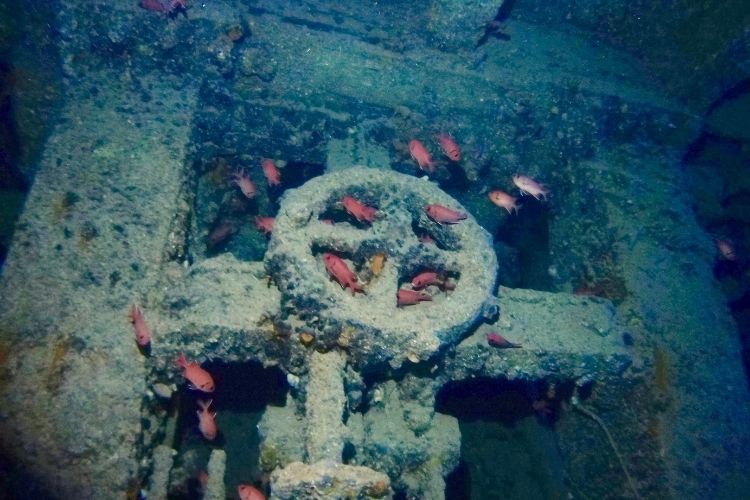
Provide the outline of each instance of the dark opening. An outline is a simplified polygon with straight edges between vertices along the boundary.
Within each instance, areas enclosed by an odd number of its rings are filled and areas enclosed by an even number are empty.
[[[446,477],[446,487],[445,496],[446,500],[458,500],[469,499],[471,494],[471,481],[469,468],[465,462],[462,459],[454,471]]]
[[[438,394],[436,401],[436,411],[458,417],[461,434],[461,461],[457,469],[446,478],[446,498],[465,499],[531,499],[564,498],[566,493],[563,478],[562,463],[557,450],[552,426],[559,408],[559,396],[550,394],[550,384],[543,382],[516,382],[488,379],[476,379],[468,381],[448,383]]]
[[[500,227],[496,234],[495,239],[517,250],[517,258],[519,270],[518,277],[520,281],[515,287],[545,291],[552,291],[553,285],[548,270],[551,263],[549,249],[549,209],[547,204],[527,196],[520,199],[523,203],[522,207],[523,217],[508,217],[504,225]]]
[[[54,500],[59,497],[45,487],[45,478],[36,477],[30,473],[28,468],[24,467],[23,462],[19,460],[18,454],[20,450],[6,451],[9,449],[4,442],[0,446],[0,499],[7,500],[33,499],[46,500]]]
[[[20,156],[21,146],[13,111],[13,103],[12,96],[16,78],[13,68],[8,62],[0,60],[0,268],[4,264],[11,238],[15,221],[19,213],[28,188],[27,182],[18,167]]]
[[[239,483],[257,483],[261,478],[258,462],[259,434],[256,428],[267,405],[284,406],[288,387],[284,373],[278,368],[265,368],[257,362],[241,363],[211,362],[202,366],[212,374],[216,387],[215,392],[208,394],[184,388],[179,393],[179,417],[177,427],[175,447],[179,453],[175,461],[175,470],[170,488],[170,498],[178,499],[201,498],[194,496],[197,477],[205,470],[211,450],[215,448],[222,448],[226,453],[225,485],[228,491],[235,491]],[[212,400],[211,410],[217,413],[215,420],[218,428],[218,434],[215,440],[209,441],[203,438],[198,429],[198,400]]]
[[[321,164],[299,161],[289,161],[282,170],[282,176],[283,186],[287,189],[299,187],[312,178],[323,174],[325,170],[325,165]]]
[[[430,228],[422,227],[417,219],[412,221],[412,229],[419,240],[421,242],[426,245],[435,245],[442,250],[451,250],[442,240],[440,234],[436,231],[431,231]]]
[[[693,199],[693,206],[698,222],[714,239],[716,250],[713,271],[725,294],[739,331],[744,368],[750,386],[750,295],[750,216],[750,194],[746,180],[750,166],[750,143],[746,134],[738,133],[746,129],[746,111],[750,97],[750,79],[745,79],[727,89],[705,112],[705,127],[683,155],[682,163]]]

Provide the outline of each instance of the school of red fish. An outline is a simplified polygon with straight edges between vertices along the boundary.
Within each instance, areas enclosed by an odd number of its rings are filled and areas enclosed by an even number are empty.
[[[424,269],[398,288],[395,298],[396,307],[431,307],[420,303],[430,302],[441,293],[446,294],[456,289],[455,275],[434,269]],[[458,143],[450,134],[441,133],[436,136],[435,141],[446,160],[434,159],[428,147],[416,137],[407,142],[409,154],[419,170],[430,176],[446,161],[449,165],[461,162],[462,152]],[[322,264],[328,276],[339,284],[342,290],[349,289],[353,298],[368,291],[344,258],[333,252],[325,252],[322,256]],[[212,375],[197,362],[188,360],[182,352],[175,361],[190,389],[206,394],[215,393],[215,383]],[[351,217],[350,221],[361,226],[368,226],[378,222],[379,209],[346,193],[340,200],[340,209]],[[128,312],[137,348],[147,356],[152,342],[152,332],[146,320],[144,311],[140,305],[133,303]],[[215,441],[219,433],[215,411],[211,410],[213,399],[196,399],[197,429],[206,441]],[[439,225],[458,224],[469,217],[467,213],[435,203],[428,203],[422,209],[428,219]],[[527,175],[516,173],[510,180],[522,197],[528,195],[538,201],[546,201],[551,192],[546,185]],[[188,0],[139,0],[139,5],[146,10],[173,17],[180,12],[187,15]],[[518,215],[523,206],[518,197],[499,189],[493,189],[486,194],[491,203],[506,211],[509,216]],[[232,174],[231,183],[236,186],[244,199],[252,200],[258,195],[258,188],[250,175],[242,168]],[[272,158],[261,158],[260,167],[268,189],[283,189],[283,175]],[[207,238],[208,248],[214,248],[237,232],[238,228],[233,223],[223,222],[216,225]],[[738,258],[734,242],[727,236],[717,236],[714,241],[718,257],[729,264],[736,262]],[[485,335],[484,340],[490,346],[500,349],[520,349],[523,345],[506,339],[502,334],[493,331]],[[266,496],[261,490],[250,484],[238,484],[236,493],[241,500],[265,500]],[[253,220],[256,229],[268,237],[274,230],[274,216],[256,215]],[[427,233],[420,233],[417,238],[423,245],[435,244],[435,240]],[[545,399],[534,401],[534,410],[549,411]],[[199,478],[204,487],[209,479],[205,470]],[[332,219],[320,219],[325,224],[336,225]]]
[[[426,289],[432,286],[444,292],[455,289],[455,285],[448,277],[433,270],[426,270],[414,277],[410,284],[412,288],[399,288],[396,294],[396,304],[398,308],[433,301],[433,296]],[[353,296],[357,293],[367,293],[356,274],[342,257],[327,251],[323,256],[323,265],[328,275],[344,289],[348,288]],[[368,205],[350,195],[344,195],[340,202],[343,210],[359,224],[370,225],[378,219],[378,209]],[[438,204],[432,203],[424,206],[424,213],[431,220],[440,225],[457,224],[469,217],[466,213]],[[187,380],[204,392],[212,392],[213,382],[207,372],[194,363],[189,364],[183,355],[177,362]],[[538,200],[546,200],[551,191],[545,185],[526,175],[516,173],[511,180],[522,196],[529,195]],[[429,174],[435,173],[437,164],[425,144],[415,138],[408,142],[410,156],[416,163],[418,168]],[[146,349],[150,346],[151,334],[145,322],[142,311],[138,305],[133,305],[129,313],[139,348]],[[500,190],[492,190],[487,194],[490,201],[510,214],[518,214],[522,206],[518,198]],[[435,140],[445,157],[452,163],[460,162],[462,157],[461,148],[454,138],[446,133],[440,133]],[[244,198],[251,200],[256,197],[258,189],[250,175],[243,169],[239,169],[232,175],[231,182],[236,185]],[[276,188],[282,185],[282,174],[273,159],[261,158],[260,167],[269,189]],[[234,224],[224,223],[216,226],[209,236],[208,243],[211,248],[238,231]],[[142,1],[143,8],[164,12],[186,7],[184,2],[156,1]],[[273,232],[274,217],[257,215],[254,219],[254,225],[262,233],[269,235]],[[201,429],[210,429],[214,414],[208,412],[208,404],[199,411]],[[717,245],[725,259],[733,259],[733,250],[727,240],[717,240]],[[422,244],[435,244],[434,240],[427,232],[418,235]],[[333,225],[335,221],[323,218],[324,223]],[[489,344],[499,346],[499,342],[488,339]]]
[[[423,302],[432,302],[436,292],[448,293],[456,288],[457,284],[448,273],[426,269],[414,275],[406,287],[401,287],[397,290],[395,300],[397,307],[415,306]],[[366,294],[366,289],[344,258],[332,252],[325,252],[322,256],[322,263],[329,277],[354,296],[358,293]],[[212,375],[195,361],[190,362],[183,352],[175,361],[190,389],[209,394],[215,392],[215,384]],[[378,209],[348,194],[340,199],[340,207],[356,224],[370,225],[376,222],[379,216]],[[214,441],[219,433],[215,412],[211,410],[213,399],[198,399],[196,413],[198,421],[197,429],[206,441]],[[151,330],[146,321],[143,309],[137,304],[133,304],[128,313],[138,348],[146,355],[150,350],[152,338]],[[453,225],[467,219],[467,213],[435,203],[429,203],[423,207],[424,215],[438,225]],[[438,163],[433,160],[426,146],[416,138],[409,141],[409,151],[418,168],[429,174],[434,173]],[[512,177],[512,182],[519,190],[521,195],[529,195],[538,200],[545,200],[550,191],[544,185],[525,175],[517,174]],[[254,199],[258,192],[257,186],[249,174],[242,168],[232,174],[231,183],[236,185],[243,197],[248,200]],[[262,173],[266,180],[268,189],[275,189],[282,185],[282,174],[273,159],[263,158],[260,163]],[[517,213],[521,207],[517,198],[499,190],[492,190],[488,196],[490,201],[510,214]],[[437,137],[437,143],[449,162],[461,162],[461,148],[450,135],[441,133]],[[147,9],[168,13],[186,6],[184,2],[164,0],[142,0],[141,5]],[[216,226],[209,236],[207,242],[210,247],[233,235],[238,230],[233,224],[225,223]],[[259,489],[247,484],[240,484],[237,493],[242,500],[262,500],[266,497]],[[486,340],[489,345],[500,348],[521,348],[520,344],[510,342],[498,333],[487,334]],[[257,215],[254,219],[255,228],[269,236],[273,231],[274,217]],[[418,234],[421,244],[435,244],[434,239],[427,233]],[[725,258],[731,259],[733,255],[724,241],[719,245]],[[325,224],[336,225],[332,219],[320,219]],[[208,479],[204,471],[203,482]]]
[[[180,368],[184,379],[188,384],[188,388],[207,394],[213,393],[215,389],[215,383],[211,374],[196,362],[188,360],[183,352],[175,361],[176,366]],[[206,441],[214,441],[219,433],[216,417],[217,413],[210,410],[213,400],[198,399],[196,413],[198,420],[197,429]],[[151,331],[147,324],[143,310],[138,304],[132,304],[128,314],[133,327],[136,343],[143,353],[151,345]],[[265,495],[253,485],[239,484],[237,491],[241,500],[265,500]],[[204,489],[208,480],[208,474],[204,471],[200,475],[199,479]]]
[[[432,301],[434,297],[424,289],[432,285],[444,292],[454,289],[455,285],[445,276],[431,270],[427,270],[414,277],[411,282],[411,288],[398,288],[396,295],[396,304],[399,308]],[[338,282],[342,289],[349,289],[354,297],[357,292],[367,293],[359,282],[356,274],[342,257],[327,251],[323,256],[323,264],[330,278]],[[371,224],[377,220],[378,208],[369,206],[351,195],[345,195],[341,201],[344,210],[360,224]],[[457,224],[469,217],[466,213],[434,203],[424,206],[424,213],[431,220],[438,224]],[[521,196],[529,195],[540,201],[545,200],[550,193],[549,189],[543,184],[526,175],[518,174],[512,177],[512,182],[519,190]],[[410,156],[416,163],[418,168],[429,174],[435,173],[437,165],[424,143],[415,138],[408,142]],[[496,205],[507,210],[509,214],[517,213],[521,207],[517,198],[501,190],[489,191],[489,200]],[[452,162],[459,162],[462,156],[460,146],[450,135],[442,133],[437,136],[437,143],[445,156]],[[420,243],[433,244],[435,240],[428,234],[424,233],[419,235]],[[493,337],[488,339],[488,344],[499,347],[508,347],[492,341]]]

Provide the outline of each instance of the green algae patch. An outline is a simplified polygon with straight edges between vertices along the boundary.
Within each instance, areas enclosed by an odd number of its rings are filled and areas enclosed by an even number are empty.
[[[270,472],[277,468],[291,461],[289,458],[285,456],[283,452],[279,450],[276,446],[268,444],[263,444],[261,447],[259,457],[260,468],[265,472]]]

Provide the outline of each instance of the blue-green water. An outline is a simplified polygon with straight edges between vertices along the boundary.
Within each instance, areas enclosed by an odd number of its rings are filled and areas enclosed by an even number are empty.
[[[316,1],[0,0],[0,497],[10,498],[236,498],[239,483],[253,484],[271,498],[744,498],[747,480],[750,263],[749,4],[734,0],[706,2],[536,1]],[[211,395],[192,391],[174,360],[183,353],[213,376],[217,388]],[[133,304],[143,308],[152,344],[138,349],[128,315]],[[211,399],[219,436],[209,440],[199,429],[198,401]],[[426,271],[436,275],[424,288],[411,281]],[[279,185],[263,167],[269,159],[278,171]]]

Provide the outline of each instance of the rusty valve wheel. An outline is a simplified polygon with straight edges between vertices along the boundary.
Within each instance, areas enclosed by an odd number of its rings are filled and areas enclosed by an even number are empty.
[[[412,362],[426,361],[443,346],[457,341],[480,316],[490,316],[498,311],[493,294],[497,271],[497,262],[490,236],[471,215],[456,224],[438,224],[425,213],[426,205],[437,204],[469,214],[460,204],[432,182],[388,170],[354,167],[313,179],[301,187],[287,192],[282,199],[266,258],[266,266],[282,293],[282,309],[300,316],[317,333],[316,341],[329,349],[335,345],[346,349],[355,365],[375,367],[386,362],[397,368],[407,359]],[[448,286],[429,285],[422,292],[431,299],[401,308],[397,303],[398,289],[411,290],[411,278],[424,271],[434,271],[448,282]],[[323,256],[328,253],[337,256],[357,275],[357,285],[364,291],[355,293],[329,277]],[[358,220],[346,210],[342,201],[346,195],[365,205],[378,208],[373,221]]]

